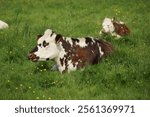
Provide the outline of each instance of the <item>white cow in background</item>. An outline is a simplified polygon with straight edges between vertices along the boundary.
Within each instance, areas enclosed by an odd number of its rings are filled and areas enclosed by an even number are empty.
[[[1,20],[0,21],[0,29],[8,28],[8,24],[6,23]]]

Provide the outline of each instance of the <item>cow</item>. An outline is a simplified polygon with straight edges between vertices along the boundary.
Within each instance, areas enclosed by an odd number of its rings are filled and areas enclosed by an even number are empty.
[[[44,33],[43,35],[38,35],[37,39],[37,45],[28,55],[28,59],[34,62],[41,61],[46,61],[50,59],[53,59],[56,63],[56,65],[58,69],[61,73],[67,72],[74,71],[81,68],[84,68],[85,66],[97,64],[104,58],[108,55],[113,52],[113,48],[111,44],[101,39],[94,39],[93,37],[77,38],[65,37],[60,34],[56,34],[55,32],[50,29],[47,29]]]
[[[122,37],[130,34],[130,30],[129,29],[124,22],[120,21],[118,21],[114,18],[110,19],[111,18],[106,18],[104,20],[103,19],[102,28],[100,32],[100,36],[102,34],[111,34],[111,36],[116,36],[114,37],[121,38]]]
[[[8,24],[1,20],[0,21],[0,29],[8,28]]]

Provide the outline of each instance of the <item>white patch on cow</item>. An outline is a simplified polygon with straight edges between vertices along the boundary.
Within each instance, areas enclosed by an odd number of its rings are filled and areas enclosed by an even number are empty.
[[[47,35],[53,34],[51,33],[54,32],[50,29],[46,29],[48,30],[45,30],[44,34]]]
[[[58,56],[55,60],[57,64],[58,68],[58,70],[62,73],[65,69],[65,65],[63,60],[63,67],[60,62],[60,58]]]
[[[126,24],[124,22],[120,21],[118,22],[121,24]]]
[[[55,40],[56,34],[54,32],[53,36],[49,36],[53,33],[51,29],[47,29],[44,33],[44,35],[38,39],[38,44],[42,44],[44,40],[47,42],[55,42]]]
[[[121,36],[114,32],[113,31],[112,36],[117,37],[116,39],[122,38],[121,37]]]
[[[65,64],[63,62],[63,67],[60,62],[60,57],[59,60],[56,60],[58,66],[58,70],[62,73],[66,68]]]
[[[103,50],[102,52],[100,45],[99,48],[100,56],[101,58],[104,54]]]
[[[77,38],[79,39],[79,43],[75,43],[81,47],[83,47],[83,48],[87,46],[86,41],[86,39],[84,38]]]
[[[49,36],[53,33],[51,29],[47,29],[42,37],[39,38],[37,43],[38,45],[37,44],[38,49],[39,50],[34,53],[34,54],[39,57],[39,61],[44,61],[49,58],[49,59],[53,59],[58,56],[59,52],[59,50],[56,43],[55,44],[55,40],[56,34],[53,34],[53,36]],[[48,42],[48,44],[45,48],[43,45],[44,40],[47,44]],[[39,46],[40,45],[42,46]]]
[[[69,37],[67,37],[66,40],[67,41],[71,44],[72,47],[73,45],[73,43],[71,38]]]
[[[91,37],[92,39],[92,44],[95,44],[95,41],[93,37]]]
[[[75,71],[77,69],[77,65],[78,63],[76,61],[75,66],[73,65],[72,60],[69,60],[68,63],[68,72],[73,71]]]
[[[58,56],[59,52],[58,48],[57,48],[56,44],[52,43],[51,43],[46,47],[38,47],[38,52],[37,50],[34,54],[39,57],[39,61],[45,61],[47,58],[52,59]]]
[[[8,24],[0,20],[0,29],[8,28]]]
[[[100,34],[104,32],[105,33],[110,33],[114,32],[115,28],[112,22],[112,19],[108,18],[105,18],[102,24],[102,31],[101,29]]]

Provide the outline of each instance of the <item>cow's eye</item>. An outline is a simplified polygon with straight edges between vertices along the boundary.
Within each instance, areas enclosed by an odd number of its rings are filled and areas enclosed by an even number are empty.
[[[49,45],[50,44],[45,41],[43,41],[43,47],[45,47]]]
[[[39,47],[41,47],[41,44],[38,44]]]

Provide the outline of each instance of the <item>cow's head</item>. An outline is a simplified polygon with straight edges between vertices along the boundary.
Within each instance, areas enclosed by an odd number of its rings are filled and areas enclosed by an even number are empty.
[[[101,29],[100,34],[105,33],[110,33],[114,32],[115,28],[113,24],[113,19],[107,18],[106,17],[103,21],[102,26],[102,31]]]
[[[52,29],[47,29],[44,33],[44,35],[38,35],[37,44],[37,46],[28,54],[28,58],[34,62],[39,61],[45,61],[47,60],[56,58],[58,56],[59,52],[58,44],[57,44],[62,37],[61,35],[58,35],[51,30]]]

